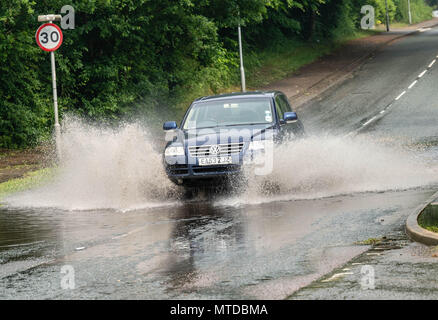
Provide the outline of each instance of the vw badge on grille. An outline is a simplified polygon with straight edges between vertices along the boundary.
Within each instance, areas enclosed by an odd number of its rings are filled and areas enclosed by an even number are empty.
[[[220,149],[218,145],[214,145],[210,147],[209,152],[210,155],[218,155],[220,153]]]

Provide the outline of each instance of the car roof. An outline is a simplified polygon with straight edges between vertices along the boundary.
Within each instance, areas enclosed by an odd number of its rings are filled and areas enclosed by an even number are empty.
[[[278,91],[254,91],[250,92],[236,92],[218,95],[201,97],[193,101],[195,102],[199,102],[220,100],[232,98],[241,99],[250,98],[254,98],[273,97],[277,94],[283,94],[282,92]]]

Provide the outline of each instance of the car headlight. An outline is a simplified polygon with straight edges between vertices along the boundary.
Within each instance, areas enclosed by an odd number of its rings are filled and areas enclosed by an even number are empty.
[[[263,140],[259,140],[255,141],[251,141],[248,147],[248,150],[255,151],[260,150],[264,150],[265,148],[265,141]]]
[[[171,146],[165,149],[165,156],[184,156],[185,154],[184,147],[180,146],[174,147],[176,146]]]

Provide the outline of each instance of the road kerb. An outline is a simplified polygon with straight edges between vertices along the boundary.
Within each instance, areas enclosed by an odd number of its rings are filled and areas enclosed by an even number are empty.
[[[428,245],[438,245],[438,234],[434,232],[425,229],[421,227],[418,223],[418,217],[428,205],[435,201],[438,197],[438,191],[433,195],[428,200],[417,207],[408,217],[406,221],[406,225],[405,227],[406,233],[411,240],[422,243]]]

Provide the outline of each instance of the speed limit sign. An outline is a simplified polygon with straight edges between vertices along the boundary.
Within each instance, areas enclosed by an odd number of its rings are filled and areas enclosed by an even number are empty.
[[[52,23],[48,23],[41,25],[38,29],[36,33],[36,41],[38,45],[42,50],[47,51],[55,51],[61,46],[63,39],[63,35],[61,29],[56,25]]]
[[[60,137],[61,133],[59,122],[58,113],[58,104],[56,82],[56,78],[55,51],[61,46],[63,39],[63,35],[61,29],[50,21],[57,20],[59,19],[56,15],[48,15],[44,16],[39,16],[37,21],[49,21],[51,23],[46,23],[40,26],[37,31],[35,35],[36,41],[38,45],[42,50],[50,52],[51,63],[52,79],[53,94],[55,127],[56,149],[59,160],[61,157],[61,149],[60,147],[61,141]]]

